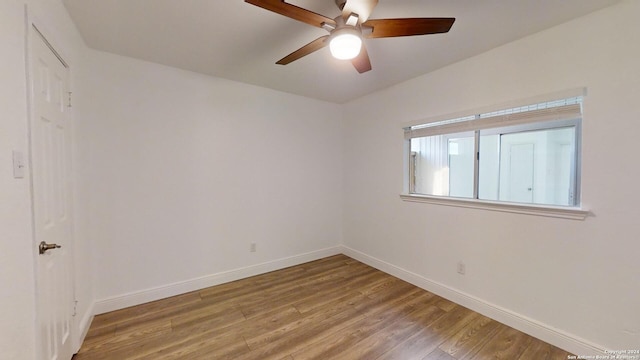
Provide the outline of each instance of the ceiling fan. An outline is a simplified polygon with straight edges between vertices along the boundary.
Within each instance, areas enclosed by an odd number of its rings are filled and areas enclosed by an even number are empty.
[[[313,26],[325,29],[330,33],[311,42],[281,59],[275,64],[286,65],[329,45],[332,55],[339,59],[350,60],[359,73],[363,73],[372,69],[370,59],[362,40],[363,39],[408,36],[442,33],[448,33],[456,18],[410,18],[388,19],[368,19],[379,0],[334,0],[342,14],[333,19],[285,2],[285,0],[244,0],[246,2]]]

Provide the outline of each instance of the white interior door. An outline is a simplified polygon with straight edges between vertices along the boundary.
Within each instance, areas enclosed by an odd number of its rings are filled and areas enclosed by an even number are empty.
[[[30,85],[32,109],[30,132],[35,242],[36,248],[43,242],[53,247],[43,253],[37,252],[37,326],[40,358],[48,360],[67,360],[72,358],[71,324],[73,315],[72,248],[71,195],[69,178],[70,150],[70,134],[68,109],[69,70],[42,36],[35,28],[31,28],[29,38]],[[61,247],[56,249],[54,244]]]
[[[509,147],[509,172],[508,181],[509,197],[508,201],[527,203],[533,203],[534,189],[533,183],[534,179],[534,144],[514,144]]]

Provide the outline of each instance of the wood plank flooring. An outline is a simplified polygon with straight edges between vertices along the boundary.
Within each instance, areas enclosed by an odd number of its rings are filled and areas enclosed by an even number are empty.
[[[339,255],[293,267],[97,316],[92,323],[84,344],[73,360],[176,359],[298,360],[305,359],[415,359],[419,360],[506,359],[567,359],[568,353],[465,308],[343,255]]]

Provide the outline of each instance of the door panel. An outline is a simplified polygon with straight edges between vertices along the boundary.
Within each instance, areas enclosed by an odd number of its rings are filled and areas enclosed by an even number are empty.
[[[68,360],[72,357],[71,338],[71,322],[73,315],[73,297],[71,240],[72,234],[70,203],[69,163],[70,155],[69,119],[65,100],[68,93],[68,70],[35,28],[30,28],[29,49],[32,110],[30,132],[35,242],[36,247],[43,241],[49,244],[56,244],[62,246],[37,255],[37,308],[39,352],[40,358],[48,360]]]
[[[526,203],[532,203],[534,192],[533,186],[534,174],[534,144],[515,144],[510,146],[509,153],[510,153],[509,174],[509,197],[508,201]]]
[[[534,183],[535,153],[535,143],[520,142],[521,133],[511,135],[501,135],[500,144],[500,160],[499,171],[500,175],[499,190],[499,199],[503,201],[525,203],[533,203],[535,194]]]

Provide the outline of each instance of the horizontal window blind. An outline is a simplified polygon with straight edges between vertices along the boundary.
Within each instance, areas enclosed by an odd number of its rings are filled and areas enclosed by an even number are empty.
[[[559,100],[491,112],[435,122],[421,125],[413,126],[404,129],[405,139],[439,135],[501,127],[540,122],[575,119],[581,117],[582,96],[572,98]]]

